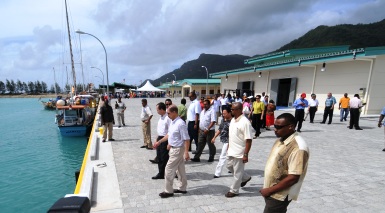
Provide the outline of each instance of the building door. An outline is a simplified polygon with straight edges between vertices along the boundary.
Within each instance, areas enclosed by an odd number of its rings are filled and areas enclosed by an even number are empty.
[[[284,79],[272,79],[271,84],[270,95],[270,99],[274,100],[275,101],[277,106],[285,106],[283,107],[291,106],[295,99],[297,80],[297,78],[288,78]]]
[[[184,94],[182,94],[182,97],[187,97],[189,95],[190,91],[190,89],[188,88],[186,88],[183,90]]]

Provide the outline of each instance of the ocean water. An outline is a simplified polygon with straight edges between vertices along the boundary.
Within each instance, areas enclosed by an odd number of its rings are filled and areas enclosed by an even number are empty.
[[[21,212],[45,212],[60,198],[67,194],[73,193],[75,188],[75,172],[80,169],[87,144],[87,138],[83,137],[77,138],[65,138],[61,136],[54,122],[56,112],[44,110],[42,105],[37,98],[0,98],[0,117],[1,121],[0,130],[0,212],[6,213]]]

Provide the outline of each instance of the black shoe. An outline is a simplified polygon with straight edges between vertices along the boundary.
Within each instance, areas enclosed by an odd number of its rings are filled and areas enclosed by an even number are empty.
[[[247,183],[248,182],[251,180],[251,176],[249,179],[241,183],[241,187],[244,187]]]
[[[328,125],[332,124],[330,123],[329,121]]]
[[[115,139],[111,138],[112,139],[108,139],[108,141],[115,141]]]
[[[102,142],[106,142],[106,139],[103,139]]]
[[[364,130],[361,128],[356,128],[356,130]]]
[[[340,120],[341,123],[343,120]]]
[[[155,150],[151,147],[150,149],[150,147],[146,147],[147,150]]]
[[[196,162],[200,162],[200,159],[198,158],[191,158],[191,161]]]
[[[174,193],[161,192],[159,195],[161,198],[166,198],[174,196]]]
[[[196,154],[197,152],[196,151],[192,151],[192,154]]]
[[[213,162],[214,160],[214,158],[209,158],[208,162]]]
[[[125,126],[124,122],[123,125],[124,126]]]
[[[347,128],[352,129],[354,128],[348,126]]]
[[[164,176],[162,176],[158,174],[158,175],[152,177],[152,179],[165,179]]]
[[[385,148],[381,151],[384,151],[385,153]]]
[[[228,173],[233,173],[230,171],[228,171]]]
[[[297,132],[301,133],[301,130],[297,130]]]
[[[188,192],[186,191],[182,191],[178,189],[174,189],[173,192],[176,193],[186,194]]]
[[[312,121],[310,121],[310,123],[315,123]]]
[[[214,175],[214,178],[219,178],[219,176]],[[385,150],[384,148],[383,152]]]
[[[152,163],[157,164],[158,164],[158,161],[150,159],[149,161]]]
[[[320,122],[320,124],[325,124],[325,122]]]
[[[121,128],[121,126],[118,126],[118,128]]]
[[[139,148],[148,148],[146,147],[148,146],[144,145]]]

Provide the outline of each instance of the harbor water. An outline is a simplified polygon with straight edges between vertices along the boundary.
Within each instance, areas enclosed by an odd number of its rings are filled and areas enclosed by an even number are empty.
[[[80,169],[87,143],[87,137],[67,138],[61,136],[55,122],[55,111],[44,110],[43,106],[37,98],[0,98],[0,117],[1,121],[0,130],[0,212],[45,212],[60,198],[67,194],[73,194],[75,187],[75,172]]]

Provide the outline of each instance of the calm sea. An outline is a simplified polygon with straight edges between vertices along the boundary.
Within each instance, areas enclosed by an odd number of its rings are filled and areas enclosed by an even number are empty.
[[[80,169],[87,143],[86,137],[76,138],[65,138],[61,137],[54,120],[56,112],[44,110],[42,104],[35,98],[0,98],[0,117],[1,121],[0,130],[0,212],[10,213],[17,212],[46,212],[55,201],[67,194],[73,193],[75,188],[75,181],[74,172]]]

